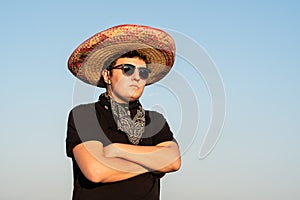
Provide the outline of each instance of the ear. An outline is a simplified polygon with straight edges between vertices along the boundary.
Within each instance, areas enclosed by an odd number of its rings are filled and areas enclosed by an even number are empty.
[[[109,71],[105,69],[105,70],[102,71],[102,75],[105,82],[105,83],[109,84],[108,83],[110,79],[110,71]]]

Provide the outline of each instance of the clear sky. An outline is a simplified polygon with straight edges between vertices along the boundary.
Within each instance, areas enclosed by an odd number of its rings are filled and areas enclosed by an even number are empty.
[[[142,102],[146,108],[159,110],[164,113],[182,149],[182,167],[180,171],[165,176],[162,180],[162,200],[200,199],[213,200],[296,200],[300,199],[300,133],[299,123],[300,81],[300,39],[300,1],[255,0],[251,1],[210,1],[206,0],[194,1],[118,1],[56,1],[11,0],[0,3],[0,39],[1,77],[0,152],[0,199],[7,200],[27,199],[32,200],[67,200],[71,198],[72,184],[71,160],[65,156],[65,145],[66,123],[68,113],[74,105],[96,99],[101,90],[96,90],[78,82],[67,69],[67,59],[76,46],[92,35],[111,26],[126,23],[140,24],[163,28],[171,33],[180,44],[181,40],[179,36],[184,36],[203,51],[189,45],[178,46],[178,55],[172,73],[161,82],[146,89]],[[223,129],[215,147],[205,158],[199,159],[200,148],[212,118],[215,102],[226,103],[226,115]],[[209,73],[217,71],[220,79],[208,83],[204,65],[197,71],[197,65],[202,63],[204,57],[214,63]],[[214,92],[221,81],[226,99],[222,99],[222,94],[214,99]],[[190,62],[199,55],[199,63]]]

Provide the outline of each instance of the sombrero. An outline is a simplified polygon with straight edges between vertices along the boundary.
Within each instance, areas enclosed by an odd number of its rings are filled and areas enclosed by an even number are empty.
[[[167,33],[159,29],[148,26],[129,24],[124,24],[109,28],[94,35],[79,45],[72,53],[68,60],[68,68],[75,76],[86,83],[100,87],[105,87],[106,85],[102,78],[100,79],[102,70],[104,70],[107,66],[107,61],[117,57],[129,51],[135,50],[146,56],[149,63],[148,67],[151,71],[150,75],[147,81],[146,85],[149,85],[162,79],[170,70],[174,64],[175,56],[175,44],[173,38]]]

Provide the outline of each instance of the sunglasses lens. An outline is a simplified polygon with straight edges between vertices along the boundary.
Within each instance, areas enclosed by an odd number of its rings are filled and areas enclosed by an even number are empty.
[[[149,76],[150,71],[146,68],[139,68],[139,76],[144,80],[146,80]]]
[[[131,76],[134,72],[135,70],[135,66],[127,64],[125,65],[123,65],[123,70],[125,75],[126,74],[127,76]]]
[[[130,76],[134,74],[136,67],[134,65],[130,64],[120,64],[122,65],[118,65],[112,68],[113,69],[121,69],[123,70],[123,74],[127,76]],[[150,70],[144,67],[139,67],[141,68],[138,68],[140,78],[144,80],[145,80],[149,77],[150,71]]]

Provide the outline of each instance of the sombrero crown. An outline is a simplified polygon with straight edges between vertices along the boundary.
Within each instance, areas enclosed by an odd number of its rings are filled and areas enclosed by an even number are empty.
[[[151,71],[149,78],[147,80],[147,85],[151,84],[160,80],[168,73],[174,64],[175,56],[175,43],[171,36],[165,32],[159,29],[147,26],[129,24],[125,24],[112,27],[96,34],[91,37],[78,46],[71,55],[68,61],[68,68],[75,76],[86,83],[101,87],[105,87],[104,80],[100,79],[102,70],[103,70],[107,67],[107,62],[130,51],[135,50],[144,55],[145,55],[149,63],[148,67]]]

